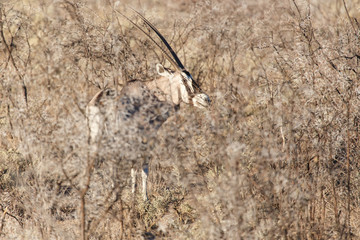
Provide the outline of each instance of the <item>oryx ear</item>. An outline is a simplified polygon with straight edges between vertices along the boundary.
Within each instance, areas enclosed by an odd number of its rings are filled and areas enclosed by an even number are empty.
[[[159,63],[157,64],[156,65],[156,69],[159,75],[167,77],[171,76],[170,75],[170,73]]]

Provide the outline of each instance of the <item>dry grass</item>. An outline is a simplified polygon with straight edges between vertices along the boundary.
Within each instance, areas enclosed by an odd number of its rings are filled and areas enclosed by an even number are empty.
[[[0,238],[7,239],[304,239],[356,239],[360,237],[360,221],[359,128],[360,29],[358,0],[304,1],[216,1],[129,1],[71,1],[24,0],[1,3],[0,102]],[[114,8],[128,15],[133,15],[125,7],[129,2],[155,24],[171,43],[189,70],[213,100],[211,108],[205,113],[184,105],[176,115],[161,127],[150,151],[134,152],[150,159],[149,202],[132,198],[129,189],[129,163],[117,159],[119,146],[109,146],[95,156],[91,150],[85,112],[86,104],[99,88],[118,86],[119,90],[129,80],[155,78],[155,63],[169,64],[149,40],[123,18],[114,12]]]

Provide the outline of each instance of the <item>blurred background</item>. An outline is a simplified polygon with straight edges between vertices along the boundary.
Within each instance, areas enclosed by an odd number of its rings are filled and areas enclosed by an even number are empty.
[[[0,239],[303,239],[356,239],[360,237],[359,206],[360,187],[359,162],[359,75],[360,45],[359,0],[299,1],[236,0],[128,1],[18,0],[1,2],[0,38]],[[119,152],[126,151],[117,144],[105,146],[96,154],[92,153],[85,107],[99,89],[112,88],[120,89],[133,79],[147,81],[157,77],[155,66],[158,62],[167,67],[171,65],[151,41],[116,11],[123,13],[141,26],[141,21],[128,6],[137,10],[156,26],[169,42],[187,69],[212,99],[212,105],[206,113],[185,105],[161,127],[151,149],[134,153],[150,159],[149,200],[145,202],[130,195],[130,167],[126,159],[119,159]]]

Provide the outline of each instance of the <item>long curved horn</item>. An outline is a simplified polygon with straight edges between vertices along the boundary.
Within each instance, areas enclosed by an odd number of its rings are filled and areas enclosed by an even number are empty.
[[[120,12],[116,10],[115,10],[117,13],[121,15],[125,18],[131,23],[148,37],[162,52],[172,65],[176,68],[180,70],[183,70],[183,66],[181,65],[181,66],[171,58],[171,57],[153,38],[138,25],[125,15]],[[172,51],[171,47],[169,50],[171,49]],[[182,66],[182,68],[180,67]]]
[[[176,54],[173,50],[170,45],[167,41],[154,25],[151,23],[142,15],[137,11],[135,9],[131,8],[151,29],[155,32],[165,45],[170,52],[174,59],[178,65],[178,67],[182,70],[184,70],[185,69],[183,65],[179,59]]]
[[[145,24],[151,28],[157,35],[165,45],[170,52],[173,58],[156,42],[153,38],[138,25],[129,18],[120,12],[116,10],[115,11],[124,17],[137,28],[142,32],[158,47],[173,66],[177,69],[185,73],[193,82],[195,87],[201,90],[200,86],[198,84],[193,78],[191,75],[185,68],[176,54],[173,50],[170,45],[165,38],[153,24],[149,22],[146,18],[133,8],[129,7],[132,10],[143,20]]]

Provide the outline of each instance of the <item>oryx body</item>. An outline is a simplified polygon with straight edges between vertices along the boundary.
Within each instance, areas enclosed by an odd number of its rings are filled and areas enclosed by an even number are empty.
[[[175,110],[179,107],[181,102],[192,105],[198,108],[203,109],[209,106],[210,102],[209,97],[200,88],[189,73],[184,67],[174,52],[158,30],[141,15],[137,13],[150,28],[157,34],[167,47],[173,58],[172,58],[162,49],[161,49],[168,59],[176,69],[175,71],[164,68],[161,64],[157,64],[156,68],[160,77],[150,81],[131,81],[118,92],[111,89],[105,89],[98,92],[89,103],[87,107],[88,124],[90,132],[91,141],[98,151],[106,145],[117,144],[118,150],[115,154],[120,158],[128,160],[132,165],[131,176],[132,174],[132,191],[135,192],[135,180],[136,172],[133,167],[136,164],[143,163],[142,180],[143,188],[142,190],[143,198],[147,200],[147,195],[146,182],[148,170],[147,164],[148,160],[145,152],[151,148],[151,139],[156,138],[157,131],[166,120],[174,114]],[[147,35],[143,30],[130,20],[129,20],[142,31]],[[103,151],[100,155],[107,155]]]

